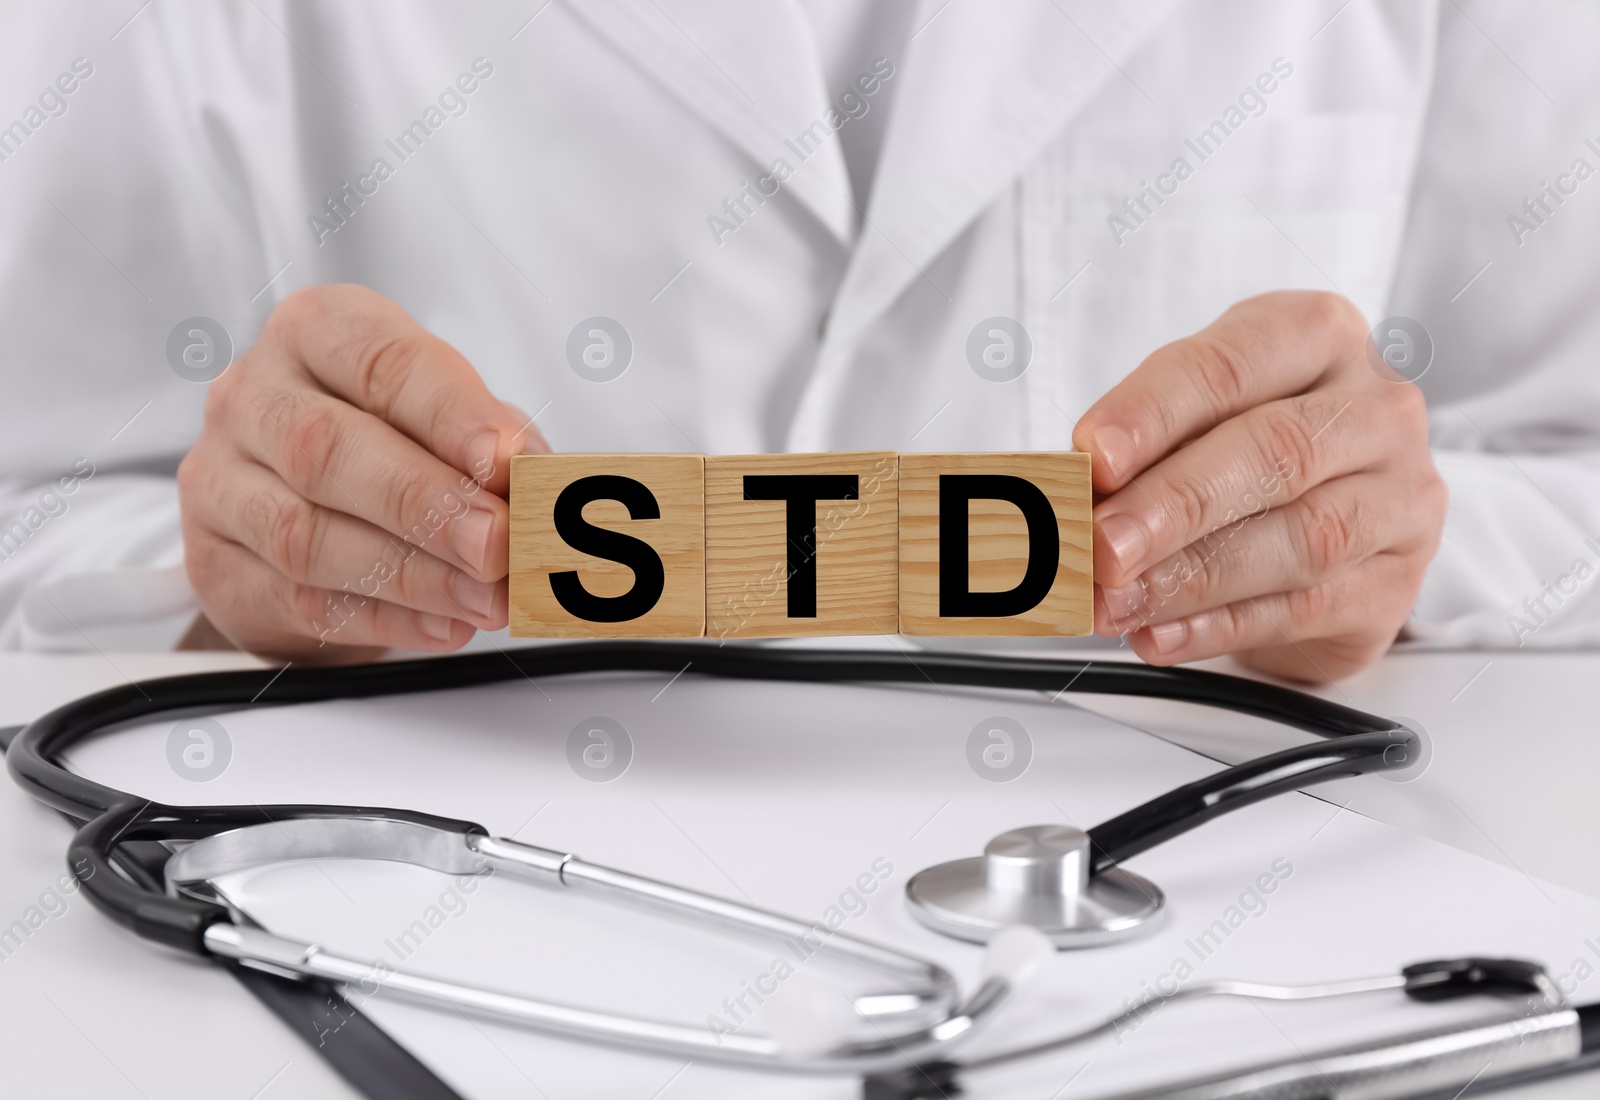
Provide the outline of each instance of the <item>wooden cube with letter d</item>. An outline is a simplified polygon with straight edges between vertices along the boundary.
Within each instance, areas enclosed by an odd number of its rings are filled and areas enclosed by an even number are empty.
[[[510,634],[514,637],[698,637],[704,634],[705,582],[705,517],[701,455],[633,454],[561,454],[513,457],[511,465],[511,527],[509,597]]]
[[[906,635],[1086,635],[1092,631],[1093,572],[1092,568],[1090,455],[1079,451],[987,454],[905,454],[900,456],[900,626]]]

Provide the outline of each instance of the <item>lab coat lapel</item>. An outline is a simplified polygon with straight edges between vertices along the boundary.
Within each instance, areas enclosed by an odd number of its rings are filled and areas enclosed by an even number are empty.
[[[1111,5],[1082,0],[1037,0],[988,3],[972,0],[923,0],[895,79],[901,80],[863,227],[832,314],[815,373],[792,426],[791,447],[823,446],[825,426],[846,379],[851,352],[866,329],[912,282],[927,279],[927,267],[1028,165],[1105,83],[1128,78],[1118,70],[1177,0],[1139,0]]]
[[[698,0],[674,0],[666,6],[650,0],[576,0],[563,7],[651,75],[752,158],[760,172],[765,173],[780,156],[792,160],[784,137],[803,131],[829,109],[812,31],[794,0],[744,0],[734,8]],[[783,190],[810,210],[841,243],[849,243],[853,230],[853,215],[847,171],[837,143],[829,141],[786,182]],[[730,192],[740,181],[729,180]]]

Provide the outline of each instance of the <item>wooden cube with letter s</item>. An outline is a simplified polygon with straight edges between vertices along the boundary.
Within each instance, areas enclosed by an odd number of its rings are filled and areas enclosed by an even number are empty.
[[[514,457],[511,464],[511,512],[509,602],[510,633],[515,637],[699,637],[704,634],[705,526],[702,456],[671,454],[562,454]]]

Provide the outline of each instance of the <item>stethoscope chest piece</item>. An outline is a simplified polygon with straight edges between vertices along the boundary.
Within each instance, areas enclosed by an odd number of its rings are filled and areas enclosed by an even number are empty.
[[[1067,826],[1041,825],[1013,829],[990,840],[982,856],[943,863],[918,872],[906,884],[907,901],[914,917],[933,930],[963,940],[984,943],[1001,930],[1018,924],[1040,930],[1058,948],[1088,947],[1124,940],[1154,928],[1165,903],[1161,889],[1140,876],[1116,867],[1091,875],[1090,840],[1084,831]]]

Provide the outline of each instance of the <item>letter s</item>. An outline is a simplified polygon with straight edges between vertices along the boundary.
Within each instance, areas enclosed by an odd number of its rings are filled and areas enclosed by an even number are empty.
[[[494,73],[494,67],[492,63],[482,56],[473,60],[470,67],[472,72],[476,73],[480,78],[485,79],[489,78]]]
[[[550,588],[560,606],[578,619],[600,623],[626,622],[642,617],[657,605],[666,587],[663,560],[651,546],[638,538],[591,525],[582,516],[583,507],[594,500],[609,499],[622,502],[633,520],[661,518],[659,503],[646,485],[634,479],[617,475],[595,475],[577,479],[560,491],[553,508],[553,524],[558,535],[572,548],[584,554],[625,565],[633,571],[636,583],[626,592],[616,597],[597,597],[584,588],[576,570],[549,574]]]

